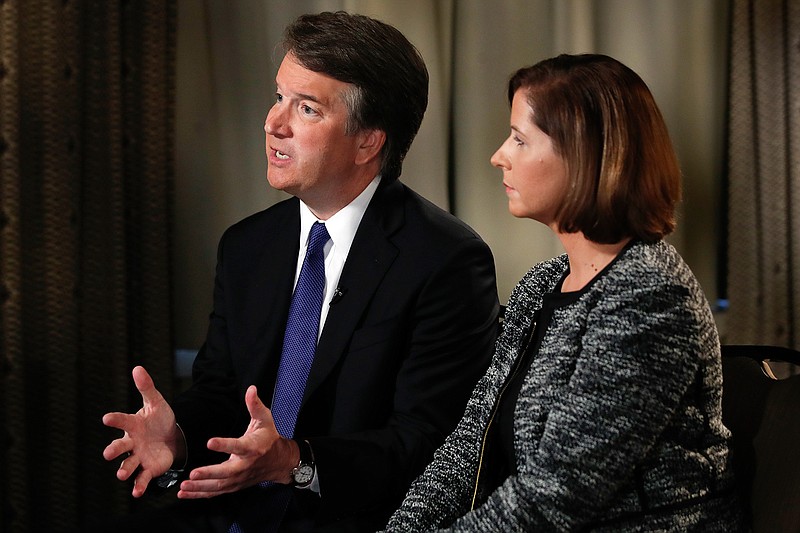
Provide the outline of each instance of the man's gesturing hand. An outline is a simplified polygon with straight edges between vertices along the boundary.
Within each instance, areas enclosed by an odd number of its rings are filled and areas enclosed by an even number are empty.
[[[245,434],[238,438],[211,438],[207,444],[210,450],[230,454],[229,458],[221,464],[206,466],[195,469],[190,473],[189,479],[182,482],[177,497],[187,499],[211,497],[240,490],[264,481],[271,481],[284,484],[289,483],[291,470],[299,463],[299,448],[295,442],[280,435],[277,430],[270,410],[258,398],[256,387],[250,385],[245,396],[246,404],[251,420]]]
[[[104,459],[111,461],[124,454],[129,454],[122,462],[117,472],[118,479],[127,480],[138,468],[138,473],[134,480],[133,497],[139,497],[143,495],[150,481],[166,472],[177,459],[181,459],[185,452],[183,438],[176,425],[174,412],[155,387],[152,378],[142,366],[136,366],[132,372],[134,382],[142,397],[143,406],[136,414],[129,414],[116,412],[104,414],[103,423],[107,426],[117,428],[124,431],[124,435],[110,443],[103,452]]]

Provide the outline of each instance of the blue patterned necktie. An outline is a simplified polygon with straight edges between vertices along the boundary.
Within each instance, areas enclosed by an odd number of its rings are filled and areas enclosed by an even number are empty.
[[[316,221],[311,227],[305,257],[291,301],[272,404],[272,412],[278,432],[284,437],[292,438],[308,375],[313,361],[317,343],[325,282],[324,261],[324,247],[330,237],[324,224]],[[272,489],[271,503],[255,511],[254,518],[260,521],[259,531],[276,531],[288,503],[291,489],[263,481],[259,486]],[[245,528],[243,523],[235,522],[230,526],[229,533],[242,533]]]
[[[316,221],[311,227],[307,250],[290,306],[283,346],[272,405],[272,410],[278,432],[286,438],[292,438],[308,375],[312,364],[317,343],[325,280],[323,247],[330,238],[324,224]]]

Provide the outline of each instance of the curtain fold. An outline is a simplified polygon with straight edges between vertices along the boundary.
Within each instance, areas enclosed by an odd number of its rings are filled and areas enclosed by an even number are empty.
[[[728,143],[729,206],[728,217],[728,279],[730,306],[727,318],[729,342],[772,344],[800,348],[800,254],[800,105],[800,5],[790,0],[737,0],[733,2]]]
[[[144,363],[166,395],[173,388],[169,278],[170,223],[173,168],[174,63],[176,3],[150,0],[122,2],[23,1],[0,1],[0,362],[0,421],[2,428],[0,463],[0,530],[18,532],[68,530],[89,514],[131,508],[130,488],[114,479],[115,465],[103,465],[102,450],[116,434],[101,425],[101,415],[108,410],[135,411],[141,404],[130,377],[131,366]]]

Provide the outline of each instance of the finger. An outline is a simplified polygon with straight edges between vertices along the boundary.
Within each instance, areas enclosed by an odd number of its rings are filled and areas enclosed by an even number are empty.
[[[142,470],[139,474],[134,481],[134,487],[132,493],[133,497],[138,498],[142,496],[145,492],[148,485],[152,478],[150,471],[146,470]]]
[[[270,416],[269,411],[258,396],[256,385],[251,385],[246,392],[245,399],[247,408],[251,418],[259,420],[265,420],[265,418]]]
[[[224,466],[225,462],[217,465],[211,465],[197,468],[191,471],[187,481],[219,480],[229,478],[234,472],[231,468]]]
[[[193,480],[184,480],[180,486],[180,490],[187,492],[228,492],[235,483],[235,480],[225,479],[215,479]]]
[[[260,427],[265,428],[271,433],[277,434],[277,429],[271,411],[260,399],[257,394],[256,386],[250,386],[247,391],[245,397],[246,405],[251,418],[250,427]]]
[[[132,455],[128,457],[122,461],[116,475],[119,480],[124,481],[128,479],[136,470],[139,466],[140,462],[137,456]]]
[[[254,451],[246,442],[243,438],[226,438],[216,437],[208,440],[207,448],[212,451],[224,453],[231,455],[237,455],[244,456],[253,453]]]
[[[185,480],[181,484],[177,496],[183,499],[191,499],[208,498],[232,492],[238,489],[238,485],[231,483],[226,483],[219,480],[201,481],[203,482]]]
[[[107,461],[111,461],[126,453],[133,451],[127,438],[122,438],[120,439],[116,439],[109,444],[103,451],[103,456]]]
[[[176,496],[180,499],[200,499],[216,497],[221,495],[233,491],[229,491],[221,492],[223,491],[213,492],[198,492],[179,490]]]
[[[125,413],[117,412],[112,412],[104,415],[102,419],[102,423],[107,427],[111,427],[125,431],[127,431],[130,425],[130,421],[131,415]]]
[[[148,372],[141,366],[135,366],[132,372],[134,382],[143,399],[144,403],[151,403],[163,401],[163,397],[155,387],[154,382]]]

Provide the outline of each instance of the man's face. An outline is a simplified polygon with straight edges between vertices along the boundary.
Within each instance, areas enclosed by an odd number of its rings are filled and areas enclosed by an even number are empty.
[[[321,202],[330,204],[330,200],[341,196],[356,172],[356,163],[359,145],[363,140],[360,134],[346,135],[348,112],[343,96],[350,85],[322,74],[311,71],[298,64],[291,54],[287,54],[281,64],[276,77],[276,99],[265,120],[266,152],[268,162],[267,179],[272,187],[299,197],[313,209]]]

